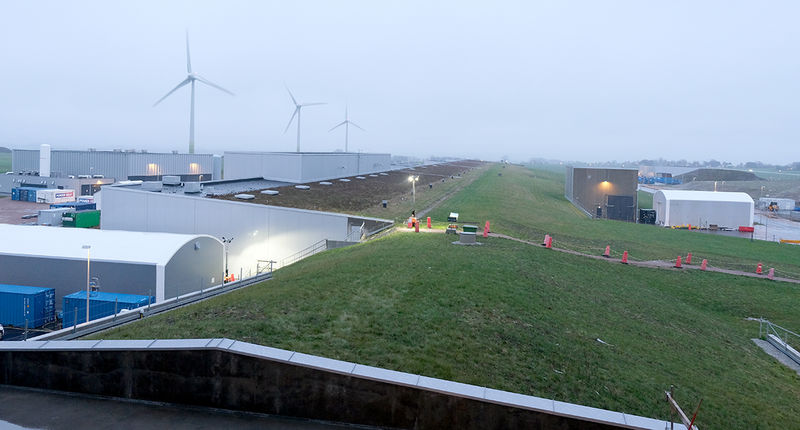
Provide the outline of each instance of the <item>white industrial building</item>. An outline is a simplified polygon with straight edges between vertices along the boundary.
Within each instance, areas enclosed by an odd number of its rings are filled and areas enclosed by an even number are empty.
[[[735,229],[741,226],[753,227],[754,207],[754,201],[748,194],[740,192],[724,192],[673,190],[659,190],[654,194],[653,205],[656,212],[656,224],[664,226],[676,226],[689,225],[707,228],[714,226]]]
[[[393,221],[334,213],[264,205],[178,194],[146,191],[134,186],[115,185],[103,187],[101,229],[106,230],[121,230],[194,234],[206,234],[219,238],[234,238],[227,246],[229,272],[237,277],[254,275],[268,266],[272,260],[273,269],[289,264],[316,251],[330,247],[333,242],[357,242],[363,235],[391,225]]]
[[[158,180],[165,175],[178,175],[184,180],[204,181],[221,178],[222,162],[221,156],[208,154],[155,153],[145,151],[125,150],[51,150],[50,145],[44,144],[38,150],[12,149],[12,172],[19,174],[32,174],[44,177],[64,178],[97,177],[114,178],[118,180],[138,179],[145,180]]]
[[[391,164],[391,154],[374,153],[330,152],[230,152],[226,151],[224,155],[225,167],[224,176],[226,180],[231,179],[243,179],[260,178],[284,182],[301,183],[388,171]]]
[[[91,278],[96,278],[100,291],[155,296],[158,301],[221,284],[224,271],[224,248],[222,242],[212,236],[69,228],[0,224],[0,284],[20,285],[55,288],[57,306],[63,296],[87,289],[87,258]]]

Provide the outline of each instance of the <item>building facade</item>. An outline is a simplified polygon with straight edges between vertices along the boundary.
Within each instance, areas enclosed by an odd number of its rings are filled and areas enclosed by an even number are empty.
[[[638,169],[610,168],[589,168],[566,166],[565,197],[589,216],[596,218],[635,222],[637,218],[637,197]]]

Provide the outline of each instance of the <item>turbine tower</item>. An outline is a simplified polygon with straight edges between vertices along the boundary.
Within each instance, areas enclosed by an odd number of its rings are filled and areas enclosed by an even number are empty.
[[[287,86],[287,91],[289,94],[291,99],[295,106],[295,109],[284,131],[285,134],[291,125],[296,115],[297,118],[297,145],[296,152],[300,152],[300,129],[301,109],[304,107],[318,105],[322,105],[327,104],[323,102],[307,103],[298,103],[291,92]]]
[[[234,94],[226,89],[209,81],[201,76],[192,72],[190,56],[190,52],[188,30],[186,36],[187,75],[186,78],[153,105],[155,107],[177,90],[182,87],[191,83],[190,125],[189,126],[189,153],[194,154],[194,123],[195,101],[195,81],[198,81],[234,96]]]
[[[355,123],[349,120],[348,113],[348,109],[346,106],[345,115],[345,120],[330,129],[329,132],[331,132],[337,128],[343,125],[345,126],[345,152],[348,152],[349,126],[351,125],[363,131],[366,131]]]

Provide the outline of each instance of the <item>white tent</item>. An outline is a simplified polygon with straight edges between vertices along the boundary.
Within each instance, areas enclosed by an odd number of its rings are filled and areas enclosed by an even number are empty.
[[[722,228],[737,228],[741,226],[753,226],[754,201],[748,194],[740,192],[723,192],[672,190],[659,190],[654,194],[653,205],[656,212],[656,224],[664,226],[673,226],[690,225],[704,227],[715,225]]]

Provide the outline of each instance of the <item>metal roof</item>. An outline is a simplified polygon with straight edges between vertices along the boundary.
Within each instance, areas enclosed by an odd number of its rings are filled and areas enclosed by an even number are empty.
[[[196,235],[112,230],[0,224],[0,255],[11,255],[86,260],[87,256],[87,249],[83,249],[82,245],[90,245],[90,261],[110,261],[146,264],[166,265],[178,250],[190,241],[203,237],[217,239],[207,235]]]
[[[31,286],[27,286],[4,284],[0,284],[0,292],[5,293],[10,293],[23,294],[27,295],[30,294],[34,294],[48,290],[52,290],[52,288],[39,287]]]
[[[730,202],[754,203],[752,198],[748,194],[741,192],[723,192],[703,191],[681,190],[658,190],[655,194],[662,193],[667,200],[680,201],[707,201]]]

